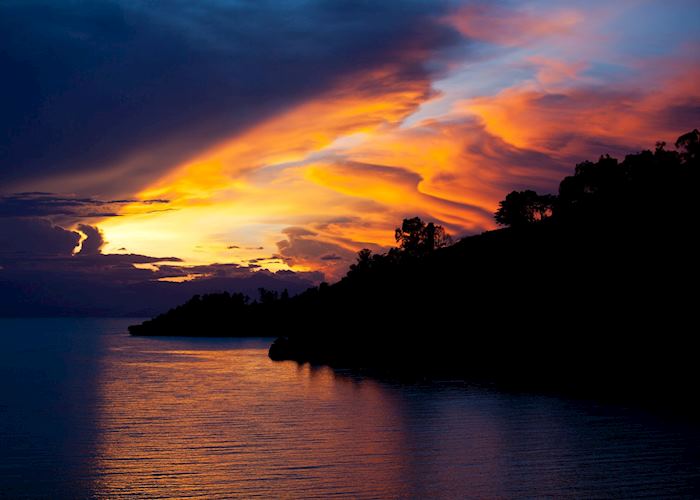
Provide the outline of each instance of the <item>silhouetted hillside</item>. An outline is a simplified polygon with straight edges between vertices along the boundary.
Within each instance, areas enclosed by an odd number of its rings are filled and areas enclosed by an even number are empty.
[[[621,162],[608,156],[576,165],[575,174],[562,180],[558,195],[539,195],[533,191],[511,192],[501,203],[495,219],[507,227],[451,243],[441,227],[408,218],[396,232],[399,247],[381,256],[364,249],[344,279],[333,285],[322,284],[291,298],[266,292],[252,304],[241,295],[204,296],[130,331],[134,334],[247,335],[273,334],[279,337],[270,350],[270,357],[342,366],[377,368],[401,372],[446,373],[487,380],[545,384],[570,388],[643,393],[647,399],[694,390],[696,354],[694,346],[698,274],[696,231],[699,216],[698,187],[700,133],[696,130],[679,138],[675,152],[658,143],[655,150],[629,155]]]

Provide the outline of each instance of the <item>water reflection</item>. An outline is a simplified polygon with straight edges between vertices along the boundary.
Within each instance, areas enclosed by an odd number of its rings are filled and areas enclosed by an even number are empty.
[[[65,323],[39,324],[44,333],[13,343],[4,331],[5,348],[0,360],[5,379],[14,380],[0,404],[0,481],[5,495],[78,498],[165,497],[209,498],[256,497],[324,498],[335,496],[358,498],[569,497],[700,496],[700,429],[694,424],[619,407],[528,395],[506,394],[453,382],[405,385],[291,363],[272,363],[265,355],[269,340],[200,340],[129,338],[118,323]]]
[[[270,362],[263,353],[268,343],[205,341],[197,345],[181,340],[134,339],[105,360],[100,377],[98,491],[110,498],[125,494],[227,497],[234,493],[243,496],[325,498],[336,494],[356,497],[506,497],[527,495],[580,496],[629,496],[695,492],[692,480],[698,479],[698,430],[678,427],[633,411],[545,397],[509,395],[454,383],[400,385],[355,377],[323,368]]]
[[[173,348],[173,344],[160,342],[158,351],[147,339],[105,359],[100,378],[99,444],[96,491],[112,498],[121,494],[201,496],[230,496],[233,491],[243,496],[292,494],[303,497],[326,496],[338,492],[364,491],[370,495],[394,496],[401,477],[400,464],[381,467],[387,457],[400,455],[394,425],[398,417],[391,399],[376,383],[356,382],[335,375],[331,370],[300,367],[293,363],[274,364],[267,361],[263,350],[270,342],[258,346],[202,345],[195,349]]]

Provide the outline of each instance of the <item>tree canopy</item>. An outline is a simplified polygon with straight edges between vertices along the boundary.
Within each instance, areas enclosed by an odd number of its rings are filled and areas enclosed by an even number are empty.
[[[434,224],[433,222],[426,223],[418,217],[408,218],[403,220],[401,227],[396,228],[395,233],[395,237],[400,249],[408,255],[417,256],[432,252],[436,249],[445,247],[451,243],[451,237],[442,226]]]
[[[573,175],[565,177],[560,183],[558,195],[541,195],[532,190],[510,192],[500,203],[493,217],[500,226],[522,227],[548,219],[565,220],[586,220],[597,223],[612,222],[637,218],[642,214],[649,214],[652,206],[657,215],[673,210],[683,214],[691,209],[700,170],[700,132],[696,129],[679,137],[675,143],[676,151],[668,150],[664,142],[657,143],[654,151],[647,150],[626,156],[622,162],[608,155],[602,155],[596,162],[586,161],[576,165]]]
[[[548,194],[544,195],[540,195],[532,190],[527,190],[523,191],[513,191],[507,195],[505,199],[499,203],[499,207],[494,216],[498,224],[507,226],[518,227],[531,223],[549,218],[553,213],[556,197]]]

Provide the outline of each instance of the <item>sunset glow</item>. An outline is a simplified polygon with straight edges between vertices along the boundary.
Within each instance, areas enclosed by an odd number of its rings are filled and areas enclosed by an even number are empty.
[[[558,180],[579,161],[643,148],[657,140],[671,141],[680,133],[697,125],[698,110],[700,67],[696,50],[698,35],[687,14],[698,9],[692,2],[680,2],[664,9],[650,2],[569,2],[565,8],[550,0],[518,3],[482,2],[458,4],[431,17],[420,37],[397,36],[383,57],[366,64],[354,64],[311,92],[287,104],[258,103],[265,111],[241,127],[204,134],[206,116],[188,128],[186,121],[175,131],[132,146],[87,172],[65,171],[13,180],[12,191],[59,190],[80,195],[169,200],[158,210],[142,210],[139,201],[118,205],[118,217],[92,217],[104,236],[102,252],[178,256],[186,266],[214,263],[255,264],[267,269],[320,270],[331,280],[341,277],[361,247],[382,250],[393,244],[393,229],[403,217],[417,215],[440,223],[457,237],[493,228],[492,212],[507,191],[527,185],[548,193],[556,191]],[[73,229],[79,221],[61,221],[63,225]]]
[[[5,382],[0,407],[0,498],[53,498],[700,498],[700,421],[697,406],[697,357],[692,325],[698,279],[695,229],[700,218],[700,0],[0,0],[0,371]]]

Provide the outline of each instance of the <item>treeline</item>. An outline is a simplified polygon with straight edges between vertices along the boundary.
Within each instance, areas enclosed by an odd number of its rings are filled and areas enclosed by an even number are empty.
[[[298,311],[321,301],[337,287],[324,282],[292,298],[286,289],[280,292],[259,287],[259,298],[253,299],[246,294],[226,292],[196,295],[185,303],[141,324],[129,326],[131,335],[164,336],[204,336],[208,337],[225,336],[277,336],[280,332],[275,329],[290,326],[289,318],[298,316]],[[451,239],[442,226],[424,222],[418,217],[404,220],[401,226],[394,231],[398,247],[392,249],[386,254],[374,254],[368,249],[360,250],[356,264],[351,265],[347,275],[342,281],[352,281],[355,277],[379,266],[381,262],[387,265],[393,265],[410,260],[423,258],[434,251],[452,243]]]
[[[345,278],[332,285],[322,284],[293,297],[269,294],[254,301],[235,295],[204,296],[130,331],[136,334],[237,335],[271,335],[279,338],[269,350],[272,358],[413,373],[445,373],[492,381],[547,384],[603,391],[643,392],[646,398],[668,398],[695,383],[695,313],[698,270],[695,232],[700,214],[698,196],[700,133],[696,130],[680,137],[672,150],[660,142],[655,149],[627,156],[622,162],[608,156],[577,165],[573,175],[562,180],[557,194],[540,195],[532,191],[515,191],[505,196],[494,217],[506,228],[463,239],[453,244],[441,226],[409,218],[396,230],[397,247],[382,255],[362,250]]]
[[[531,190],[510,192],[500,204],[495,214],[495,221],[504,226],[520,227],[551,218],[556,218],[565,223],[609,224],[614,223],[644,224],[655,221],[673,225],[675,219],[685,221],[693,210],[697,210],[698,148],[698,129],[679,137],[675,144],[676,150],[668,150],[664,142],[657,143],[654,152],[649,150],[629,155],[621,162],[607,155],[603,156],[596,162],[587,161],[576,165],[574,175],[564,178],[559,187],[558,195],[547,194],[540,195]]]
[[[260,314],[261,310],[267,309],[271,304],[275,304],[275,309],[283,309],[290,299],[287,288],[280,292],[259,287],[259,298],[253,301],[247,294],[226,292],[195,295],[185,303],[141,324],[129,326],[129,330],[132,335],[167,336],[276,336],[271,332],[266,332],[251,324],[250,329],[244,330],[241,326]]]

